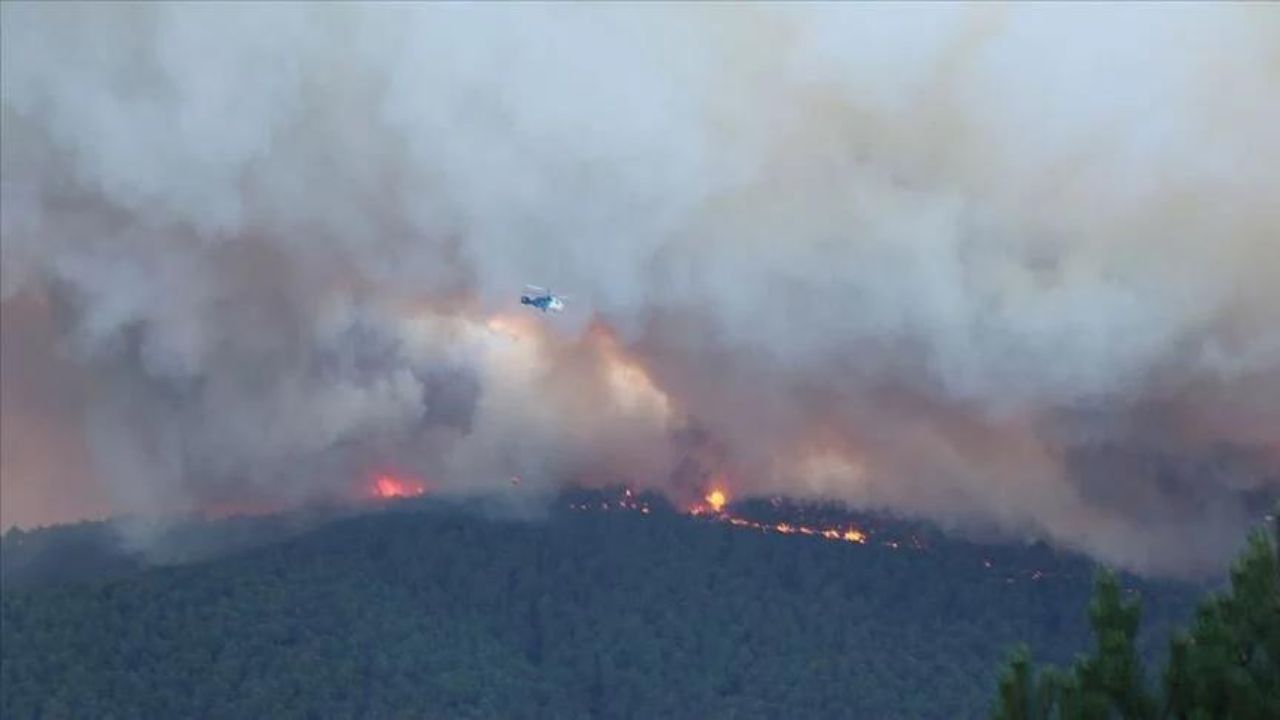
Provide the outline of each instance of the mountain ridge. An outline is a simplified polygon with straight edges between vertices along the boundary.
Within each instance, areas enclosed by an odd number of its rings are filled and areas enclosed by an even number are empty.
[[[806,714],[870,717],[983,717],[1002,661],[1012,646],[1025,641],[1041,659],[1064,662],[1088,646],[1087,607],[1095,565],[1082,558],[1035,545],[995,547],[929,535],[924,550],[768,532],[683,513],[655,499],[649,510],[576,510],[560,504],[539,520],[485,517],[478,509],[426,498],[395,502],[380,510],[330,517],[272,538],[246,531],[241,548],[220,556],[81,581],[36,584],[4,592],[3,702],[7,717],[89,715],[397,717],[770,717]],[[1146,611],[1141,649],[1151,657],[1164,653],[1170,626],[1186,621],[1199,593],[1192,585],[1125,576],[1125,586],[1141,593]],[[905,523],[868,528],[871,540],[914,529]],[[734,517],[764,517],[771,504],[733,506]],[[582,491],[571,504],[617,500],[614,493]],[[271,527],[263,518],[240,527]]]

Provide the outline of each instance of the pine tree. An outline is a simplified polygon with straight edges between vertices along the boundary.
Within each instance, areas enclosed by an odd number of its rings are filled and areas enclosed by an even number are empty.
[[[1085,717],[1107,718],[1114,713],[1129,720],[1144,720],[1155,717],[1156,704],[1147,690],[1135,643],[1141,611],[1139,598],[1125,601],[1118,581],[1111,571],[1103,571],[1098,579],[1090,614],[1097,647],[1094,655],[1077,662],[1075,672],[1078,683],[1080,709]]]
[[[1231,592],[1210,598],[1201,606],[1190,634],[1183,634],[1173,640],[1170,659],[1164,678],[1167,715],[1178,720],[1214,717],[1231,717],[1245,720],[1280,717],[1280,556],[1272,539],[1259,530],[1251,536],[1247,548],[1231,569]],[[1275,522],[1280,524],[1280,511]]]
[[[1039,720],[1047,718],[1052,698],[1043,691],[1052,685],[1042,681],[1038,688],[1034,668],[1032,667],[1029,652],[1025,646],[1020,646],[1013,652],[999,684],[999,693],[1000,703],[993,714],[994,720]]]
[[[1134,643],[1140,618],[1138,599],[1126,600],[1113,573],[1104,571],[1098,578],[1090,614],[1097,646],[1094,655],[1080,659],[1067,674],[1056,674],[1051,668],[1038,676],[1024,648],[1014,652],[1000,680],[997,705],[991,716],[997,720],[1036,720],[1049,717],[1067,720],[1170,718],[1174,720],[1206,720],[1226,717],[1247,720],[1280,718],[1280,548],[1280,505],[1275,509],[1273,537],[1261,530],[1251,535],[1248,546],[1232,567],[1230,592],[1209,597],[1199,609],[1191,632],[1177,632],[1171,643],[1169,659],[1163,673],[1163,699],[1149,694]]]

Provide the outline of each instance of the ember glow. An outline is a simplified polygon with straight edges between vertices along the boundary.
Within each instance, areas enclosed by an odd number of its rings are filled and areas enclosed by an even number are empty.
[[[375,496],[382,499],[391,499],[415,497],[425,495],[425,483],[388,474],[379,474],[374,479],[372,489]]]
[[[781,522],[772,524],[759,522],[728,515],[721,515],[714,518],[738,527],[744,527],[772,533],[787,535],[801,535],[821,538],[826,540],[848,542],[858,544],[865,544],[869,541],[867,533],[853,526],[839,527],[818,527]],[[900,545],[888,540],[885,545],[896,549]]]
[[[646,501],[636,497],[630,489],[624,489],[622,496],[612,502],[607,499],[602,499],[597,503],[572,503],[568,505],[569,509],[579,511],[587,511],[598,510],[603,511],[618,510],[636,512],[646,515],[651,513],[652,509]]]
[[[820,538],[827,540],[864,544],[868,542],[868,533],[852,525],[836,526],[820,526],[791,522],[763,522],[735,515],[728,508],[728,497],[725,491],[719,487],[713,487],[704,498],[702,502],[689,507],[687,511],[690,515],[728,524],[734,526],[785,535],[800,535]],[[887,546],[898,548],[898,543],[886,542]],[[626,497],[630,497],[629,490]]]
[[[820,540],[901,551],[928,552],[930,547],[915,532],[887,527],[873,529],[850,522],[826,523],[805,520],[806,511],[799,507],[789,507],[781,497],[769,498],[767,512],[791,514],[788,519],[756,519],[744,515],[752,513],[749,508],[734,510],[725,491],[716,486],[700,502],[687,507],[682,513],[700,522],[709,522],[768,534],[811,537]],[[650,515],[655,511],[643,495],[638,495],[628,488],[623,488],[615,495],[597,493],[584,500],[568,503],[568,510],[585,513],[634,513]],[[1057,571],[1043,568],[1016,567],[997,563],[989,558],[982,558],[981,571],[1000,577],[1008,584],[1025,580],[1039,582],[1059,576]]]

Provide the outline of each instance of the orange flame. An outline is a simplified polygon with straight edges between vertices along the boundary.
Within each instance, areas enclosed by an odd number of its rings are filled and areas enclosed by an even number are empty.
[[[725,523],[731,526],[784,535],[802,535],[833,541],[865,545],[871,543],[870,533],[850,524],[823,527],[806,525],[795,522],[762,522],[734,515],[728,508],[728,497],[725,491],[716,486],[703,498],[703,502],[692,505],[687,511],[691,515],[713,522]],[[631,511],[647,515],[651,513],[650,505],[632,493],[631,488],[624,488],[622,493],[616,500],[604,499],[597,503],[568,504],[569,509],[579,511]],[[895,550],[910,548],[919,551],[928,550],[918,537],[912,537],[908,544],[890,539],[878,540],[879,545]],[[1026,574],[1033,582],[1051,577],[1052,573],[1036,570]],[[988,569],[993,568],[993,561],[984,558],[983,565]],[[780,506],[781,501],[776,498],[769,503],[776,508]],[[1010,577],[1006,581],[1011,583],[1015,580]]]
[[[723,491],[719,489],[713,489],[704,499],[714,512],[719,513],[722,511],[727,501],[727,497]]]
[[[734,526],[787,535],[794,534],[817,537],[828,540],[848,542],[858,544],[865,544],[869,541],[867,533],[855,527],[833,527],[823,528],[784,522],[772,523],[764,523],[723,513],[718,513],[711,518]],[[690,511],[695,515],[707,515],[706,510],[700,506]]]
[[[424,484],[418,481],[401,478],[388,474],[379,474],[374,479],[373,492],[378,498],[387,499],[414,497],[424,495],[426,489]]]
[[[865,543],[867,539],[866,533],[856,529],[851,528],[846,530],[840,535],[840,539],[847,541],[861,543]]]
[[[785,522],[766,523],[736,516],[727,510],[728,496],[722,488],[713,486],[701,503],[695,504],[687,510],[690,515],[705,517],[734,526],[787,535],[795,534],[822,538],[828,540],[848,542],[858,544],[866,544],[869,538],[867,533],[860,529],[852,526],[842,527],[816,527]]]

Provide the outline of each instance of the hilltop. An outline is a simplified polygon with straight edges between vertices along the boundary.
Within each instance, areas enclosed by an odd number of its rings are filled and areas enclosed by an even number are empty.
[[[540,717],[731,717],[823,716],[960,718],[985,716],[1003,658],[1014,644],[1026,642],[1038,658],[1063,663],[1089,645],[1086,613],[1095,567],[1088,560],[1039,545],[987,545],[952,539],[923,525],[763,501],[734,508],[733,518],[791,529],[782,533],[678,512],[658,499],[585,492],[571,494],[544,520],[491,519],[471,508],[427,499],[400,502],[378,511],[298,519],[264,518],[221,521],[240,529],[238,550],[181,564],[155,568],[86,537],[107,530],[99,525],[47,529],[4,539],[6,590],[3,600],[3,708],[5,717],[113,716]],[[1144,601],[1144,654],[1160,655],[1172,624],[1185,622],[1201,590],[1190,585],[1122,578]],[[36,571],[60,538],[116,559],[107,570],[82,574]],[[860,527],[864,542],[832,540],[794,528]]]

